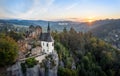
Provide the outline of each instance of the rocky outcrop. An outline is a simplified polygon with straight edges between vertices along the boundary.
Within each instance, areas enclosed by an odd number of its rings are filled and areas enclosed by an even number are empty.
[[[55,66],[53,68],[49,68],[48,72],[48,76],[57,76],[58,64],[59,62],[58,55],[55,51],[52,56],[53,56],[53,60],[55,61]]]
[[[19,62],[17,62],[17,63],[8,68],[7,69],[7,76],[23,76],[22,69],[21,71],[21,66]]]
[[[54,54],[50,54],[51,56],[51,57],[50,59],[48,54],[48,58],[45,59],[45,64],[42,68],[40,64],[41,63],[39,63],[33,67],[31,68],[26,68],[26,72],[23,74],[21,67],[21,63],[19,62],[18,62],[12,66],[8,68],[7,72],[8,70],[8,76],[57,76],[58,65],[59,61],[58,56],[56,52],[52,53]]]
[[[40,67],[41,66],[37,65],[32,68],[27,68],[26,72],[26,76],[40,76]]]

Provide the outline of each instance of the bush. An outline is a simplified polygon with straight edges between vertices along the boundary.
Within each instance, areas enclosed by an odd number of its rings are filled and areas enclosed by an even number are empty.
[[[35,60],[35,58],[30,58],[25,61],[25,62],[28,68],[30,68],[35,67],[33,66],[37,64],[37,60]]]

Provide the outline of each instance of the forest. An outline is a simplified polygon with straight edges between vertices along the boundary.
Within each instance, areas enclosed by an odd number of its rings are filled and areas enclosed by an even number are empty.
[[[87,33],[77,32],[72,27],[68,32],[65,27],[63,30],[63,32],[56,32],[58,31],[52,32],[52,36],[54,37],[55,41],[55,48],[57,52],[59,57],[59,61],[58,76],[120,76],[120,50],[114,48],[114,47],[102,40],[93,36],[92,33],[88,32]]]

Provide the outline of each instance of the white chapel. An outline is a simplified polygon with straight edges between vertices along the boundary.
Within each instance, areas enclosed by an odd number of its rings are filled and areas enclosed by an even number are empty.
[[[41,37],[40,38],[41,42],[42,52],[48,54],[52,53],[54,50],[54,41],[51,35],[50,30],[50,26],[48,22],[48,26],[47,31],[46,33],[41,33]]]

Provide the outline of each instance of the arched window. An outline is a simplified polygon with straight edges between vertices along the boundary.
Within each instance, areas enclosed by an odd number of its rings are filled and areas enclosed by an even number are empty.
[[[47,46],[48,48],[48,44],[47,42]]]
[[[45,52],[45,49],[43,49],[43,52]]]

